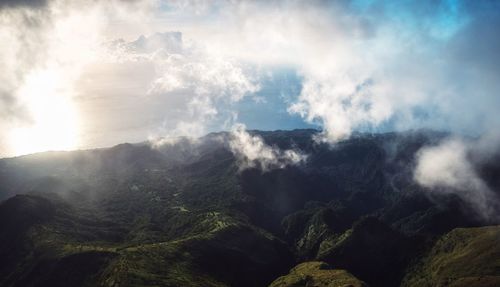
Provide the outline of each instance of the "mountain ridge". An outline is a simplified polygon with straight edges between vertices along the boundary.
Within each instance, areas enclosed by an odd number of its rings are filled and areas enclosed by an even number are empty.
[[[438,240],[456,228],[468,228],[493,224],[476,216],[467,203],[453,194],[428,193],[414,182],[412,174],[416,152],[424,146],[437,143],[446,137],[446,133],[421,131],[404,133],[360,134],[332,146],[312,140],[313,129],[269,132],[249,131],[253,135],[260,136],[265,144],[283,149],[295,147],[308,154],[307,162],[263,171],[257,167],[242,169],[226,141],[220,141],[220,134],[210,134],[197,141],[180,141],[159,146],[144,144],[123,144],[103,149],[57,153],[50,153],[0,160],[0,194],[4,199],[0,204],[0,214],[6,214],[0,224],[3,263],[0,267],[0,286],[63,286],[70,283],[76,286],[266,286],[300,262],[324,261],[335,269],[343,269],[370,286],[398,286],[418,268]],[[63,267],[81,262],[97,268],[83,269],[78,272]],[[498,166],[488,166],[489,174],[495,174]]]

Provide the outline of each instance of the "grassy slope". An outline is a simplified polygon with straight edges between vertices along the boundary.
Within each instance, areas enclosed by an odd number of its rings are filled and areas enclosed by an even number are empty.
[[[414,270],[407,275],[402,286],[453,286],[457,287],[468,286],[500,286],[500,226],[487,226],[489,227],[467,228],[458,228],[441,237],[429,253]]]
[[[222,212],[176,210],[180,215],[176,219],[188,222],[188,227],[183,224],[178,225],[177,230],[169,230],[173,235],[158,236],[150,230],[158,228],[150,222],[132,222],[128,228],[120,223],[88,219],[88,212],[83,212],[56,200],[32,195],[19,195],[0,204],[0,214],[5,214],[0,223],[0,238],[2,243],[0,271],[3,275],[0,281],[0,286],[263,286],[285,271],[290,265],[292,258],[284,243],[269,233]],[[48,214],[45,219],[42,214]]]
[[[362,281],[361,281],[345,270],[334,269],[324,262],[314,261],[302,263],[290,270],[289,274],[280,277],[271,283],[269,287],[296,287],[305,286],[328,287],[342,287],[346,286],[357,287],[363,287],[368,286]]]
[[[404,275],[405,268],[410,262],[412,257],[419,253],[420,246],[413,238],[407,237],[383,223],[372,217],[368,217],[362,219],[354,224],[353,228],[348,230],[339,236],[335,236],[322,242],[318,254],[318,259],[329,263],[339,268],[345,269],[353,273],[356,277],[361,278],[372,286],[398,286]]]

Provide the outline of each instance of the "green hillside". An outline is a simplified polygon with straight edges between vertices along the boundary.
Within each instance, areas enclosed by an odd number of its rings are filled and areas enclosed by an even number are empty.
[[[327,264],[323,262],[311,261],[313,262],[308,262],[302,263],[290,270],[290,273],[277,279],[268,286],[271,287],[295,287],[306,286],[329,287],[343,287],[347,286],[356,287],[366,287],[367,285],[346,271],[342,270],[334,269]]]
[[[406,277],[403,286],[452,286],[456,287],[475,286],[500,286],[500,226],[486,226],[488,227],[468,228],[458,228],[441,237],[426,256],[422,260]]]
[[[454,284],[474,286],[481,275],[481,282],[492,282],[499,273],[493,236],[474,231],[475,236],[445,235],[434,248],[435,241],[452,230],[490,225],[494,222],[477,217],[467,203],[450,193],[428,193],[414,183],[412,176],[415,152],[422,146],[439,140],[444,134],[429,132],[392,133],[375,135],[359,134],[333,147],[312,141],[315,130],[254,132],[274,147],[299,149],[310,156],[304,164],[265,171],[255,168],[241,170],[227,143],[228,133],[211,134],[194,142],[182,138],[178,143],[157,147],[145,143],[119,145],[108,149],[68,152],[51,152],[0,160],[0,264],[0,286],[265,286],[273,284],[335,284],[345,281],[377,287],[401,286],[402,279],[407,286],[417,286],[455,277]],[[451,250],[466,240],[471,241],[464,258],[475,266],[465,268],[455,255],[448,257],[440,252],[449,241]],[[496,175],[499,167],[491,162],[480,170],[486,175]],[[325,263],[299,265],[283,278],[296,264],[320,260]],[[427,254],[438,254],[439,261]]]

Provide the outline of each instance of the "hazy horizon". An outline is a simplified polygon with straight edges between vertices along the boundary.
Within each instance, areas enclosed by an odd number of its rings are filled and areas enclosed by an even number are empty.
[[[209,132],[232,129],[241,123],[248,129],[269,130],[303,128],[323,129],[322,140],[332,143],[349,137],[353,131],[379,132],[426,128],[493,138],[500,121],[496,113],[500,105],[499,62],[500,38],[495,30],[499,23],[500,4],[492,1],[428,1],[404,2],[360,0],[304,3],[299,1],[244,2],[218,1],[105,1],[28,0],[24,1],[3,1],[0,5],[0,41],[10,44],[0,46],[0,67],[3,71],[0,95],[0,158],[50,150],[88,149],[154,138],[184,136],[199,137]]]

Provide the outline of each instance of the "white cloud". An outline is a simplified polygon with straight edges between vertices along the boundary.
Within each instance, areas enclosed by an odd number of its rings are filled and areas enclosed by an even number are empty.
[[[370,82],[363,83],[355,85],[356,81],[349,79],[340,79],[322,82],[311,79],[307,79],[303,84],[302,92],[298,102],[289,107],[289,111],[293,113],[298,113],[308,121],[311,122],[320,121],[324,128],[321,139],[328,142],[335,142],[349,137],[352,131],[357,128],[366,123],[377,125],[386,120],[392,115],[393,111],[392,105],[382,98],[377,99],[377,96],[371,91]]]
[[[304,162],[307,158],[307,156],[297,150],[289,149],[285,150],[281,150],[277,147],[267,145],[261,137],[257,135],[252,135],[247,132],[244,124],[235,124],[232,130],[229,143],[230,148],[236,157],[241,171],[242,170],[250,168],[258,168],[264,171],[279,168],[284,168],[290,165],[296,165]]]
[[[0,127],[2,131],[0,138],[0,155],[13,155],[52,149],[71,149],[110,145],[125,141],[139,141],[151,134],[162,136],[188,135],[196,137],[206,133],[224,103],[228,105],[259,89],[258,80],[252,70],[226,57],[218,57],[205,52],[202,43],[195,44],[182,40],[182,32],[152,33],[150,37],[141,36],[136,41],[114,40],[121,35],[131,36],[124,29],[146,31],[164,31],[160,24],[148,22],[143,19],[159,20],[161,16],[157,14],[158,5],[142,1],[60,1],[48,1],[46,5],[33,7],[26,5],[0,10],[0,41],[10,44],[0,46],[0,68],[4,71],[0,77],[2,84],[0,91]]]
[[[72,98],[78,93],[74,88],[74,84],[81,74],[83,67],[94,60],[100,37],[101,26],[104,21],[102,12],[97,6],[74,2],[70,4],[64,1],[51,1],[44,5],[32,7],[25,5],[0,10],[0,41],[6,45],[0,45],[0,68],[3,72],[0,79],[6,99],[11,99],[8,110],[15,109],[10,116],[0,112],[3,119],[1,127],[6,143],[0,143],[5,149],[6,154],[22,154],[52,149],[72,149],[77,147],[79,140],[79,115]]]
[[[424,147],[418,152],[416,157],[417,163],[414,173],[414,177],[417,183],[428,188],[430,192],[435,192],[454,193],[471,205],[478,214],[486,218],[490,218],[498,216],[495,206],[498,202],[498,198],[495,194],[480,177],[476,172],[468,157],[473,150],[477,142],[469,143],[459,139],[455,138],[445,140],[436,146]]]
[[[258,1],[79,1],[53,0],[42,8],[19,7],[0,10],[0,41],[10,44],[0,46],[1,86],[0,91],[2,130],[9,130],[28,125],[33,113],[17,91],[26,83],[26,75],[55,73],[61,77],[53,88],[58,91],[61,103],[70,103],[78,118],[72,129],[81,135],[80,147],[99,146],[125,141],[141,140],[151,133],[161,136],[187,134],[200,135],[208,130],[220,129],[223,118],[234,108],[231,104],[260,89],[261,74],[270,70],[283,67],[297,71],[302,80],[302,90],[298,99],[291,103],[288,110],[324,127],[323,140],[333,143],[350,135],[353,130],[376,128],[388,122],[396,129],[428,127],[480,132],[500,124],[496,112],[499,102],[498,62],[497,17],[482,17],[482,12],[465,2],[453,9],[444,2],[436,7],[433,1],[406,2],[389,4],[385,0],[357,10],[351,1],[323,2],[277,1],[269,3]],[[176,33],[156,34],[166,31],[180,31]],[[107,50],[103,50],[102,43],[107,43]]]
[[[175,54],[165,53],[156,53],[153,58],[157,70],[160,75],[153,83],[150,93],[161,93],[170,92],[178,90],[187,90],[196,95],[218,97],[227,97],[234,101],[241,100],[246,94],[258,91],[259,87],[252,75],[246,71],[240,63],[218,57],[214,57],[195,47],[188,47]]]
[[[206,53],[203,48],[189,43],[182,42],[181,33],[169,33],[155,34],[149,37],[143,37],[129,45],[129,52],[124,58],[139,59],[152,62],[156,75],[147,93],[149,97],[159,97],[164,99],[163,103],[167,108],[165,112],[165,122],[159,136],[182,136],[199,137],[207,132],[207,127],[217,116],[222,103],[231,103],[239,101],[247,95],[257,92],[260,88],[258,80],[252,69],[246,67],[240,63],[227,58],[217,57]],[[181,112],[176,116],[169,112],[169,107],[172,103],[175,109]],[[140,49],[137,49],[137,41],[140,41]]]
[[[215,23],[210,23],[197,34],[199,40],[205,42],[212,54],[225,55],[262,66],[291,66],[298,70],[303,79],[303,88],[297,101],[288,108],[291,113],[298,113],[307,121],[318,123],[324,127],[323,140],[333,143],[350,135],[353,130],[377,128],[389,122],[391,128],[402,129],[427,127],[472,132],[483,131],[499,123],[492,107],[500,105],[497,95],[500,85],[491,80],[498,77],[498,69],[487,68],[480,55],[484,49],[492,62],[497,61],[493,53],[498,45],[495,35],[482,22],[489,18],[463,3],[456,3],[456,7],[444,3],[436,7],[432,1],[420,1],[414,4],[406,2],[402,3],[377,2],[365,9],[355,10],[351,2],[312,2],[280,1],[266,4],[259,2],[240,2],[220,6]],[[466,40],[483,34],[485,44],[475,45]],[[475,20],[471,22],[469,12],[474,14]]]

